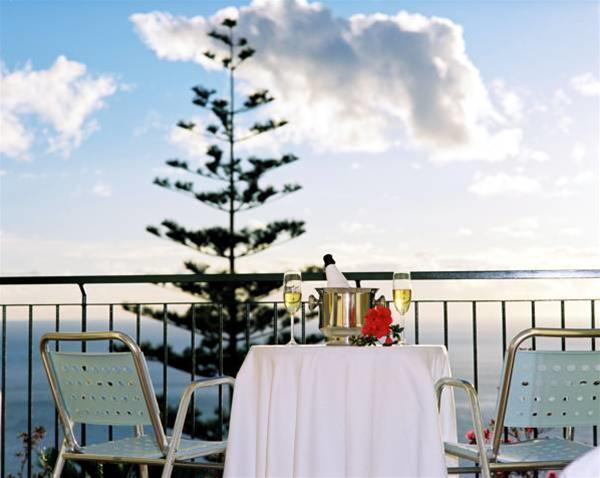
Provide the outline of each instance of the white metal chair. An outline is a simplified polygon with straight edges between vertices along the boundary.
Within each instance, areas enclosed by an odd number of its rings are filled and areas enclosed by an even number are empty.
[[[600,338],[600,329],[567,329],[533,328],[522,331],[513,338],[507,350],[500,391],[498,398],[494,433],[490,445],[486,447],[483,435],[483,424],[477,394],[473,386],[467,381],[451,378],[442,378],[436,384],[436,392],[439,406],[444,387],[456,387],[464,390],[468,396],[477,444],[473,445],[461,443],[445,443],[446,454],[478,463],[480,466],[448,468],[449,473],[481,472],[484,478],[489,478],[494,471],[561,469],[594,447],[573,441],[573,426],[600,425],[600,351],[573,351],[519,350],[519,346],[526,340],[533,337],[574,338]],[[567,427],[569,439],[555,438],[545,438],[513,443],[501,443],[505,427]]]
[[[159,408],[143,354],[133,339],[120,332],[88,332],[84,333],[47,333],[42,336],[40,347],[42,359],[55,403],[64,431],[64,438],[56,463],[53,476],[59,478],[66,460],[128,463],[139,464],[141,477],[148,477],[147,465],[163,465],[162,478],[169,478],[174,465],[189,459],[226,452],[227,441],[183,440],[182,432],[190,401],[195,391],[204,387],[235,384],[233,378],[225,377],[196,381],[187,386],[182,394],[171,438],[166,435],[160,420]],[[135,427],[135,436],[81,447],[73,430],[76,423]],[[105,341],[110,340],[119,341],[127,347],[128,352],[94,353],[50,351],[48,346],[50,341]],[[144,425],[152,427],[153,435],[144,435]]]

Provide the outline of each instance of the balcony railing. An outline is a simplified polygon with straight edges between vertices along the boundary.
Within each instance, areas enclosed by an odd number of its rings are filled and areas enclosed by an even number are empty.
[[[0,277],[0,287],[17,286],[27,291],[26,286],[60,285],[78,287],[80,298],[77,302],[30,302],[1,304],[1,339],[0,474],[2,478],[16,469],[17,433],[24,431],[30,435],[35,425],[42,424],[51,432],[45,444],[58,447],[62,435],[40,366],[37,345],[40,335],[46,331],[77,330],[123,330],[140,342],[149,341],[162,346],[161,366],[151,368],[157,391],[161,393],[163,422],[168,416],[169,399],[177,397],[185,382],[197,378],[195,356],[191,355],[191,373],[185,376],[168,366],[171,346],[196,348],[205,333],[195,320],[210,309],[217,312],[214,326],[220,335],[215,361],[215,372],[221,375],[226,368],[223,308],[227,305],[195,301],[153,301],[128,303],[129,312],[125,311],[123,302],[88,302],[86,286],[96,285],[214,283],[242,283],[252,281],[281,281],[283,274],[247,274],[60,276]],[[491,416],[501,364],[507,342],[520,329],[532,326],[596,327],[597,306],[600,296],[587,297],[501,298],[456,298],[440,297],[413,301],[407,323],[409,341],[415,343],[443,343],[449,349],[454,375],[470,379],[480,392],[484,414]],[[415,282],[425,281],[429,284],[452,283],[456,281],[519,281],[525,279],[548,279],[552,281],[600,279],[600,270],[524,270],[518,271],[460,271],[414,272],[410,275]],[[278,343],[286,317],[281,313],[282,303],[276,299],[259,303],[272,308],[271,325],[259,335],[252,333],[251,303],[246,304],[242,318],[245,328],[242,341],[246,351],[255,343]],[[193,409],[210,416],[216,407],[222,433],[226,404],[220,392],[218,397],[210,397],[204,405],[194,402]],[[392,272],[356,272],[344,274],[358,286],[392,280]],[[298,338],[303,342],[317,329],[318,320],[309,320],[307,303],[302,304]],[[190,330],[183,331],[169,322],[169,313],[180,308],[191,308]],[[117,432],[112,429],[89,431],[82,425],[79,437],[81,441],[104,434],[111,438]],[[597,428],[578,432],[578,438],[598,445]],[[162,311],[161,320],[147,319],[142,312],[147,305]],[[29,443],[25,470],[29,478],[33,475],[35,460]],[[313,285],[325,279],[323,273],[305,273],[302,280]],[[459,407],[459,429],[462,433],[467,426],[465,409]],[[584,346],[595,351],[597,344],[592,340]],[[563,341],[558,346],[563,350],[573,346]],[[191,420],[191,434],[195,435],[195,420]]]

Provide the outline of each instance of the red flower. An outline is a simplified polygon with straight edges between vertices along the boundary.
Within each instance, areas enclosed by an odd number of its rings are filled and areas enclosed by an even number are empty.
[[[550,470],[552,471],[548,471],[546,475],[546,478],[558,478],[559,475],[558,475],[556,471]]]
[[[477,443],[475,431],[471,429],[465,434],[465,438],[469,441],[470,444],[475,444]],[[488,428],[484,428],[483,431],[483,435],[485,443],[486,442],[490,440],[491,436],[491,432]]]
[[[393,341],[392,337],[388,336],[387,336],[385,340],[385,345],[392,345]]]
[[[385,337],[389,334],[392,321],[392,315],[390,309],[381,305],[377,305],[369,310],[365,316],[365,323],[361,331],[363,335],[373,336],[377,338]]]

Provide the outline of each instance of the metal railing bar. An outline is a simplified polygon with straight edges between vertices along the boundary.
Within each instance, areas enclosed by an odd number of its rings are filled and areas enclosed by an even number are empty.
[[[1,386],[2,394],[0,408],[0,439],[2,445],[0,451],[0,476],[4,478],[5,474],[5,447],[6,405],[6,361],[7,357],[6,342],[7,309],[6,306],[2,306],[2,355],[1,359],[2,365],[2,371]]]
[[[502,359],[504,360],[506,352],[507,343],[506,312],[506,302],[504,299],[501,303],[501,326],[502,348]]]
[[[561,328],[565,328],[566,326],[565,313],[565,301],[561,299],[560,304],[560,318]],[[564,351],[566,350],[566,339],[563,337],[561,337],[561,350]],[[563,438],[566,439],[569,432],[567,428],[563,426]]]
[[[536,327],[536,302],[535,300],[531,300],[530,309],[530,315],[531,327],[534,328]],[[533,336],[531,340],[532,350],[536,350],[536,338],[534,337]],[[538,429],[534,428],[533,434],[534,438],[538,438]]]
[[[109,321],[108,327],[109,325],[109,331],[113,331],[114,329],[114,307],[112,303],[109,307]],[[111,441],[113,440],[113,426],[109,424],[108,429],[108,440]],[[109,352],[111,352],[112,353],[114,349],[114,345],[113,340],[109,340]]]
[[[28,334],[28,359],[27,392],[27,430],[28,434],[27,447],[27,474],[28,478],[31,478],[32,474],[32,407],[33,363],[33,306],[29,306]]]
[[[596,328],[595,313],[595,301],[591,300],[590,326],[592,329]],[[598,446],[598,428],[595,424],[592,429],[593,443],[594,446]],[[591,350],[594,351],[596,350],[596,341],[592,337],[591,342]]]
[[[59,431],[58,412],[55,406],[54,409],[54,446],[58,451],[59,443]],[[60,332],[60,306],[56,305],[55,312],[55,332]],[[60,351],[60,341],[56,340],[55,343],[55,350],[56,352]]]
[[[414,304],[414,316],[415,320],[414,325],[414,334],[415,344],[419,344],[419,301],[415,301]]]
[[[534,328],[536,327],[536,301],[532,299],[531,304],[531,313],[530,317],[531,323],[531,327]],[[532,337],[531,341],[532,345],[532,350],[536,350],[536,338]]]
[[[304,344],[306,343],[306,316],[305,303],[301,303],[301,343]]]
[[[9,303],[1,304],[10,307],[24,307],[31,305],[38,307],[46,307],[59,305],[62,307],[74,307],[81,306],[81,303],[72,303],[52,302],[36,303]],[[588,302],[591,300],[600,300],[600,296],[592,299],[590,297],[582,298],[572,298],[568,297],[558,298],[536,298],[535,302],[557,302],[561,300],[572,302]],[[419,303],[433,304],[440,303],[444,301],[454,304],[466,304],[471,303],[473,299],[419,299]],[[493,299],[477,299],[477,303],[499,303],[503,301],[514,303],[531,303],[531,298],[518,298],[510,299],[497,298]],[[88,302],[87,307],[97,307],[113,305],[122,307],[128,304],[124,302]],[[169,301],[169,305],[189,305],[190,301]],[[200,301],[193,303],[204,306],[219,305],[215,302],[206,302]],[[259,305],[272,304],[273,300],[250,302],[250,304],[257,304]],[[165,302],[145,302],[144,304],[150,306],[163,305]],[[282,305],[283,302],[276,302]]]
[[[419,343],[419,301],[414,301],[415,313],[415,344],[418,345]]]
[[[273,326],[274,344],[278,344],[278,302],[273,302],[273,306],[274,310],[273,315]]]
[[[506,315],[506,301],[501,301],[501,329],[502,351],[502,360],[504,363],[506,353],[507,341]],[[503,427],[504,436],[504,440],[508,442],[508,427]]]
[[[168,376],[167,372],[168,366],[168,357],[167,338],[168,328],[167,324],[168,316],[168,306],[166,302],[163,305],[163,352],[163,388],[162,392],[163,396],[163,425],[166,429],[168,425]]]
[[[245,332],[245,339],[246,351],[248,352],[250,348],[250,303],[246,303],[245,306],[245,325],[246,323]]]
[[[478,357],[477,334],[477,302],[473,300],[472,305],[472,328],[473,350],[473,363],[474,383],[474,387],[478,392]]]
[[[191,319],[190,330],[191,328],[190,339],[191,367],[190,379],[193,383],[196,379],[196,339],[196,304],[190,304]],[[196,437],[196,415],[197,405],[196,394],[194,393],[191,399],[191,411],[189,412],[191,416],[191,436]]]
[[[561,328],[566,328],[565,306],[565,300],[561,300],[560,303],[560,318]],[[563,336],[561,339],[561,350],[564,351],[566,350],[566,340]]]
[[[448,348],[448,303],[447,301],[443,301],[443,328],[444,344],[446,348],[447,350]]]
[[[145,283],[165,283],[226,282],[281,281],[281,273],[251,273],[225,274],[188,274],[110,275],[56,276],[16,276],[0,277],[0,285],[84,284]],[[600,269],[550,269],[548,270],[497,270],[475,271],[417,271],[411,272],[411,280],[467,280],[490,279],[579,279],[600,278]],[[393,271],[380,271],[378,272],[344,272],[345,277],[351,281],[362,280],[392,280]],[[303,281],[326,281],[324,272],[306,272],[302,274]]]
[[[224,376],[224,357],[223,342],[224,326],[224,322],[223,305],[219,309],[219,376]],[[219,439],[222,440],[224,433],[224,424],[223,401],[223,386],[221,383],[219,386],[218,404],[219,412]],[[234,320],[234,318],[230,316],[230,320]]]
[[[87,332],[87,294],[85,288],[85,284],[81,282],[77,284],[81,293],[81,332]],[[80,427],[81,437],[81,445],[84,446],[86,445],[86,424],[81,423]],[[82,340],[81,345],[81,352],[85,353],[87,350],[87,342]]]
[[[141,304],[136,304],[136,343],[140,344],[141,340]]]
[[[25,307],[32,305],[35,307],[50,307],[58,305],[62,307],[80,307],[82,303],[74,302],[32,302],[30,303],[11,303],[1,304],[10,307]],[[449,304],[470,304],[474,299],[419,299],[419,303],[424,304],[438,304],[445,301]],[[566,302],[588,302],[591,300],[600,300],[600,296],[593,299],[589,297],[581,298],[572,298],[566,297],[562,298],[542,299],[544,298],[535,299],[536,302],[558,302],[562,300]],[[531,299],[505,299],[500,298],[496,299],[477,299],[477,302],[483,304],[489,304],[505,302],[516,303],[531,303]],[[125,302],[87,302],[88,307],[105,307],[111,305],[122,307],[128,304]],[[265,305],[275,303],[271,300],[249,302],[249,304]],[[218,302],[192,302],[195,304],[205,306],[214,305],[218,305]],[[180,301],[173,302],[169,301],[169,305],[190,305],[189,301],[180,302]],[[153,305],[164,305],[164,302],[144,302],[144,305],[152,306]],[[279,304],[283,304],[283,302],[274,301]],[[69,321],[74,319],[65,319]]]

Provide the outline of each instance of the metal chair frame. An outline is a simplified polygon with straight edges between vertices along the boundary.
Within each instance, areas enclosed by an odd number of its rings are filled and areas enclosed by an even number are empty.
[[[467,395],[476,437],[478,454],[477,462],[480,466],[460,467],[448,467],[448,473],[482,473],[484,478],[491,478],[493,472],[505,471],[562,469],[570,463],[562,460],[536,462],[500,463],[496,462],[502,439],[512,377],[516,358],[519,347],[524,341],[534,337],[567,338],[600,338],[600,329],[583,329],[567,328],[563,329],[547,328],[530,328],[520,332],[512,339],[507,349],[496,411],[495,426],[491,449],[486,447],[483,436],[483,424],[477,392],[471,383],[467,381],[448,377],[438,380],[435,385],[438,408],[440,408],[442,392],[447,387],[462,389]],[[473,460],[472,457],[455,453],[456,457]],[[567,435],[572,441],[573,437],[573,429],[568,429]]]
[[[54,478],[59,478],[66,460],[127,463],[140,465],[140,475],[144,478],[148,477],[147,465],[163,465],[162,478],[169,478],[174,466],[199,466],[176,460],[176,455],[181,441],[183,428],[193,393],[202,388],[226,385],[234,386],[235,380],[231,377],[226,376],[192,382],[185,389],[180,400],[171,438],[167,437],[160,419],[160,412],[143,353],[135,341],[123,332],[112,331],[110,332],[84,332],[78,333],[56,332],[43,334],[40,343],[40,351],[44,368],[49,381],[52,394],[65,436],[58,455],[53,474]],[[128,457],[99,455],[85,452],[77,441],[73,428],[76,423],[69,414],[62,397],[56,375],[50,360],[48,344],[53,341],[109,341],[111,340],[122,342],[131,354],[148,413],[150,423],[158,449],[163,454],[163,458]],[[135,437],[144,435],[143,425],[134,425]],[[206,468],[222,468],[223,464],[202,464]],[[186,459],[197,458],[211,453],[199,453]]]

